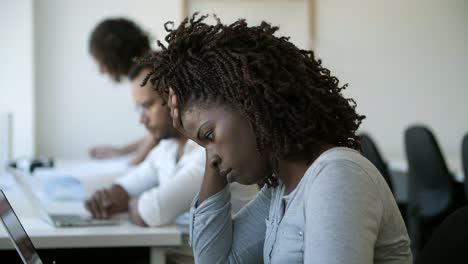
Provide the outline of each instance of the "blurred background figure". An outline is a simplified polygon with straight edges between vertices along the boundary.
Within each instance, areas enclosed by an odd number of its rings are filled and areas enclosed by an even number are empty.
[[[127,78],[132,65],[134,64],[133,59],[142,55],[150,51],[150,39],[149,35],[133,22],[124,18],[110,18],[101,22],[94,28],[89,41],[89,51],[97,64],[101,73],[107,75],[116,82],[121,82],[122,78]],[[92,147],[89,151],[89,155],[93,158],[98,159],[106,159],[131,154],[135,154],[129,163],[133,166],[138,164],[144,160],[150,151],[158,142],[150,135],[147,136],[125,145],[118,147],[110,145],[101,145]]]

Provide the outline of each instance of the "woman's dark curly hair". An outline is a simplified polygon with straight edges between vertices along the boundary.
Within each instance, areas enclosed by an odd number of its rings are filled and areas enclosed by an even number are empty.
[[[89,48],[90,52],[100,63],[104,65],[109,74],[115,81],[120,82],[122,76],[126,76],[133,64],[133,59],[141,56],[150,50],[150,37],[141,28],[131,21],[124,18],[114,18],[110,19],[106,19],[97,25],[91,34],[89,42]]]
[[[275,160],[309,160],[315,155],[319,145],[326,143],[360,150],[359,138],[355,133],[364,117],[356,113],[354,100],[344,98],[341,92],[346,86],[339,86],[337,78],[330,75],[330,71],[321,66],[321,61],[315,59],[312,51],[300,50],[285,37],[275,37],[274,33],[279,29],[263,22],[258,26],[249,27],[244,19],[229,25],[223,25],[217,17],[215,26],[204,23],[206,16],[199,17],[196,13],[191,19],[186,18],[177,29],[168,29],[169,21],[165,26],[169,33],[166,37],[167,47],[159,42],[162,52],[141,59],[141,63],[153,63],[153,69],[144,81],[162,82],[166,85],[154,85],[159,93],[167,100],[169,86],[173,89],[178,100],[180,112],[204,100],[220,99],[241,112],[248,120],[256,136],[257,147],[260,152]]]

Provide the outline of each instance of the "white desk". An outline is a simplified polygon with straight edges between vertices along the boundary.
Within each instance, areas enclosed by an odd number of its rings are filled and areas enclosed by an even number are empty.
[[[174,226],[155,228],[147,228],[141,227],[131,224],[126,216],[119,216],[122,220],[122,224],[117,226],[93,227],[56,228],[43,221],[35,214],[34,210],[17,187],[13,187],[4,191],[28,234],[31,238],[35,246],[40,249],[57,248],[88,248],[111,247],[150,247],[150,264],[165,263],[165,251],[167,247],[180,246],[182,243],[182,233]],[[54,202],[45,204],[50,212],[73,213],[86,214],[83,204],[79,202]],[[0,224],[0,249],[14,249],[9,239],[5,229]]]
[[[79,180],[88,195],[91,195],[95,191],[102,188],[107,187],[119,177],[126,175],[132,168],[127,165],[131,157],[131,156],[127,156],[106,160],[73,160],[55,159],[55,165],[53,169],[47,168],[37,168],[34,173],[39,179],[45,176],[48,178],[55,176],[71,176]]]

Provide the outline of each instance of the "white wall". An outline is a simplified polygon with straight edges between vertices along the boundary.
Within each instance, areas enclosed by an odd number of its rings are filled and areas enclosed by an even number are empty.
[[[102,0],[98,1],[88,0],[79,1],[71,0],[42,0],[35,3],[35,32],[37,91],[36,103],[37,133],[37,154],[66,158],[85,158],[89,147],[95,144],[102,143],[124,144],[145,134],[143,127],[138,124],[138,116],[134,111],[129,84],[116,85],[106,76],[101,76],[88,51],[88,41],[89,35],[96,24],[107,17],[124,16],[135,21],[155,37],[164,37],[163,23],[168,20],[181,21],[182,5],[180,1],[146,0],[131,1],[125,0]]]
[[[33,113],[34,103],[34,91],[33,87],[34,79],[33,62],[34,64],[33,47],[33,5],[32,0],[24,0],[20,1],[0,1],[0,31],[2,35],[0,42],[0,112],[11,112],[14,118],[13,125],[13,157],[26,156],[31,156],[34,152],[34,117]]]
[[[316,0],[315,32],[317,41],[315,45],[319,57],[323,58],[324,64],[344,83],[349,82],[350,86],[345,94],[356,99],[359,112],[368,115],[361,129],[371,133],[387,156],[402,156],[404,152],[403,143],[403,132],[408,125],[416,122],[426,124],[432,127],[446,155],[459,157],[462,137],[468,130],[468,120],[465,116],[468,112],[468,86],[466,80],[468,69],[468,1],[462,0],[396,0],[392,1],[378,0],[356,0],[350,1],[328,0]]]
[[[409,124],[419,123],[426,124],[432,127],[445,153],[450,157],[459,156],[462,136],[468,132],[468,121],[464,116],[468,111],[468,88],[464,79],[468,69],[468,1],[460,0],[415,0],[411,1],[401,0],[392,1],[380,0],[313,0],[275,1],[259,0],[254,1],[242,0],[192,0],[187,2],[188,12],[217,13],[224,22],[231,22],[241,17],[254,24],[258,24],[262,19],[281,26],[280,35],[291,35],[291,40],[300,47],[314,47],[316,53],[341,81],[351,84],[345,95],[356,99],[359,112],[367,116],[360,131],[366,131],[373,135],[388,158],[404,156],[403,133]]]
[[[309,0],[295,0],[291,1],[275,0],[186,0],[188,14],[192,14],[195,12],[200,12],[200,14],[216,14],[221,19],[222,23],[226,24],[234,22],[240,18],[245,18],[249,25],[259,25],[262,21],[266,21],[270,23],[274,26],[280,26],[280,30],[275,34],[278,36],[290,36],[292,42],[301,48],[306,48],[310,46],[310,30],[309,15],[310,13]]]
[[[353,97],[358,101],[358,112],[368,115],[362,126],[362,131],[368,131],[374,136],[387,157],[403,156],[403,131],[411,123],[425,123],[432,127],[445,153],[449,156],[458,156],[462,135],[468,131],[468,123],[464,117],[468,109],[466,99],[468,94],[464,77],[468,71],[468,17],[468,2],[463,0],[398,0],[394,1],[376,0],[296,0],[292,1],[268,0],[249,1],[245,0],[188,0],[184,9],[188,12],[217,13],[224,22],[231,22],[240,17],[247,17],[248,21],[255,24],[264,19],[282,27],[279,35],[292,35],[292,40],[300,47],[314,46],[317,54],[339,79],[351,85],[344,95]],[[35,25],[37,92],[36,102],[37,130],[37,153],[65,157],[84,157],[86,149],[93,144],[105,142],[123,143],[143,133],[131,111],[132,105],[127,85],[115,86],[107,77],[100,76],[87,51],[88,36],[94,25],[106,16],[125,15],[136,20],[145,28],[159,36],[163,36],[162,23],[169,19],[181,20],[182,1],[116,1],[106,0],[102,1],[43,0],[35,2]],[[312,18],[306,16],[311,10],[315,11]],[[310,43],[310,31],[313,35],[314,43]],[[19,71],[11,71],[18,76]]]

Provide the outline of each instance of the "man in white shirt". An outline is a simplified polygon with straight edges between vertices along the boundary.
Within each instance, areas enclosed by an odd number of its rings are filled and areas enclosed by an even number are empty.
[[[141,113],[140,120],[155,139],[160,142],[150,153],[144,161],[127,175],[120,179],[108,188],[96,191],[86,203],[86,207],[96,218],[107,218],[116,213],[120,212],[129,211],[130,219],[136,224],[143,226],[159,226],[171,223],[176,217],[189,209],[192,200],[200,189],[204,173],[206,157],[205,150],[193,141],[189,140],[181,134],[173,127],[169,108],[149,82],[143,88],[140,85],[149,72],[150,68],[143,66],[135,66],[129,75],[132,82],[132,96]],[[237,210],[253,198],[257,191],[257,186],[240,186],[232,186],[234,204],[238,203]]]

